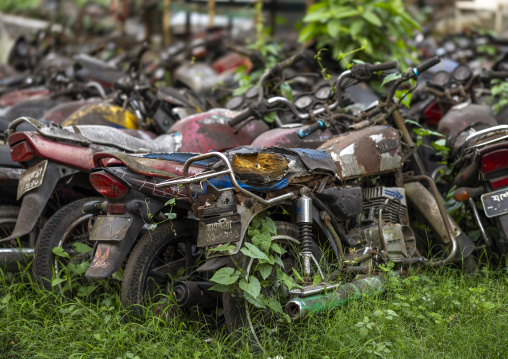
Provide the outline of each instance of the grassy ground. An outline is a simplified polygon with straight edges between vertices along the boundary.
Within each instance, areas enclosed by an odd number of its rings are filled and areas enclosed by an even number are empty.
[[[290,325],[281,320],[277,329],[263,341],[268,353],[252,355],[246,338],[229,336],[224,328],[209,328],[196,322],[184,321],[173,315],[149,315],[141,322],[128,321],[128,312],[122,309],[117,292],[98,294],[73,299],[36,289],[30,282],[30,277],[25,275],[24,280],[11,281],[2,275],[0,289],[0,358],[243,358],[267,356],[273,358],[366,358],[371,357],[406,358],[507,358],[508,338],[508,276],[506,272],[485,271],[473,276],[446,269],[438,272],[430,272],[407,278],[392,279],[386,294],[373,298],[366,298],[342,308]]]

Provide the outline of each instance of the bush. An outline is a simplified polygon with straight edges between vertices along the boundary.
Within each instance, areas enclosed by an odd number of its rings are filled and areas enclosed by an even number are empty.
[[[308,24],[300,33],[299,41],[317,40],[317,48],[328,47],[333,51],[334,57],[338,57],[341,53],[348,53],[362,47],[363,51],[354,55],[357,58],[368,61],[388,61],[394,59],[401,61],[412,57],[410,51],[415,50],[402,39],[413,36],[413,30],[420,29],[419,24],[405,11],[402,0],[322,0],[309,7],[308,11],[303,20]]]

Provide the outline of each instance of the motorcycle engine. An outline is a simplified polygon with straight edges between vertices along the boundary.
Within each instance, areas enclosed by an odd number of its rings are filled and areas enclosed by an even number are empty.
[[[374,249],[385,259],[399,264],[404,258],[408,258],[414,256],[416,249],[416,240],[413,232],[409,226],[402,224],[406,209],[406,198],[404,188],[396,187],[371,187],[363,190],[363,209],[360,217],[359,226],[354,236],[356,258],[359,253],[367,253],[367,251]],[[386,252],[382,253],[382,248],[386,248]]]

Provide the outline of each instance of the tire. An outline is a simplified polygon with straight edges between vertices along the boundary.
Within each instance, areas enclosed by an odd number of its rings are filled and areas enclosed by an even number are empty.
[[[82,208],[84,204],[90,201],[102,199],[101,198],[85,198],[70,203],[58,210],[45,224],[37,241],[35,248],[35,255],[33,264],[35,275],[45,289],[52,291],[52,280],[58,277],[65,266],[69,263],[80,263],[91,260],[92,252],[81,254],[71,250],[73,243],[80,242],[93,247],[93,244],[89,240],[89,235],[88,222],[92,215],[83,213]],[[54,247],[63,247],[65,252],[69,254],[70,258],[58,257],[53,252]]]
[[[2,205],[4,206],[0,206],[0,239],[8,237],[13,231],[19,215],[20,207],[15,206]]]
[[[250,329],[249,321],[251,321],[254,327],[259,320],[253,320],[249,318],[252,315],[248,312],[254,308],[244,300],[242,293],[236,292],[232,294],[227,292],[222,295],[224,314],[225,320],[228,331],[233,334],[237,330],[246,332],[250,339],[251,343],[255,345],[259,334],[256,328],[254,334]],[[293,238],[299,246],[299,234],[298,227],[292,223],[284,222],[274,221],[277,231],[277,236],[272,236],[272,241],[277,239],[277,237],[283,236]],[[234,256],[234,260],[238,265],[239,269],[246,271],[252,258],[246,256],[240,252]],[[322,253],[317,244],[313,242],[312,254],[317,261],[321,263],[322,257]],[[292,276],[292,269],[288,272],[287,268],[283,268],[279,267]],[[266,279],[270,282],[270,276]],[[286,262],[285,257],[282,261]]]
[[[173,292],[167,287],[173,284],[179,268],[174,268],[172,273],[163,273],[163,275],[169,274],[166,279],[155,277],[149,275],[156,266],[160,268],[163,264],[182,262],[181,268],[185,268],[185,253],[182,253],[182,244],[185,251],[185,242],[196,243],[197,233],[197,222],[189,220],[176,220],[161,224],[153,231],[149,231],[143,235],[130,254],[124,273],[121,289],[121,301],[126,308],[131,308],[135,317],[141,317],[144,306],[155,300],[158,294],[167,294]],[[200,255],[195,255],[193,263],[197,263]]]

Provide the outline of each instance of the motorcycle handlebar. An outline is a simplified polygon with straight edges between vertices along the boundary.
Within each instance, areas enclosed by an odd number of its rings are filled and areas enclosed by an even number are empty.
[[[483,77],[484,78],[488,80],[495,79],[503,79],[508,78],[508,71],[490,71],[490,70],[484,72]]]
[[[377,71],[383,71],[392,69],[396,69],[398,66],[398,62],[396,61],[389,61],[391,62],[387,62],[378,64],[366,64],[368,69],[372,72]]]
[[[439,56],[435,56],[435,57],[429,59],[418,66],[414,69],[412,70],[416,73],[414,74],[418,76],[420,75],[432,67],[440,63],[441,61],[440,57]]]
[[[254,116],[254,111],[250,108],[248,108],[246,109],[234,117],[230,119],[229,118],[228,124],[232,127],[233,127],[242,122],[248,119],[249,117]]]

